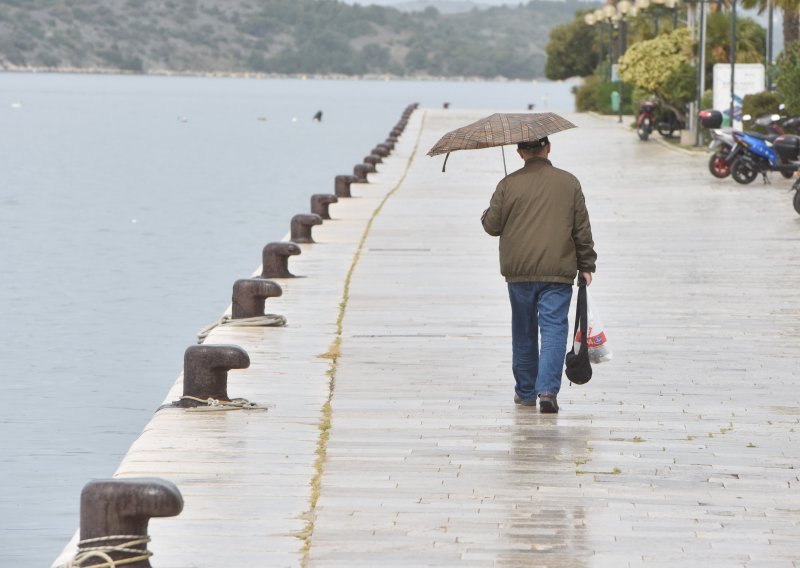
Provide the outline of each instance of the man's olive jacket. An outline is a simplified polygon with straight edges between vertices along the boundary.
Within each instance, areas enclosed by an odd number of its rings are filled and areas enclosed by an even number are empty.
[[[577,271],[594,273],[596,257],[588,213],[579,181],[572,174],[554,167],[548,159],[537,157],[527,160],[524,167],[501,180],[482,219],[484,230],[490,235],[500,237],[499,248],[501,273],[508,282],[544,282],[573,283]]]

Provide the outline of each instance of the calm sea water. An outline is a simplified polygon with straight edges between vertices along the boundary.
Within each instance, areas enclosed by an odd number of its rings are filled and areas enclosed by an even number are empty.
[[[572,111],[573,98],[567,83],[498,83],[272,80],[72,75],[0,74],[0,305],[4,319],[0,328],[0,372],[4,396],[0,418],[0,566],[48,566],[77,527],[79,493],[88,479],[111,476],[125,452],[151,416],[182,368],[183,350],[194,342],[196,330],[215,320],[229,304],[232,281],[249,276],[259,264],[262,246],[285,235],[291,215],[307,211],[310,194],[333,191],[333,176],[346,173],[386,137],[405,106],[413,101],[436,108],[448,101],[454,107],[525,110],[530,102],[540,110]],[[317,109],[325,112],[321,124],[310,121]]]

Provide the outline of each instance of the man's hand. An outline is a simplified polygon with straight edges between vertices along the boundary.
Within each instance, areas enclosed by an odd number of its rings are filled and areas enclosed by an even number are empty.
[[[587,287],[591,284],[592,280],[592,273],[588,272],[580,272],[580,276],[584,278],[586,282]]]

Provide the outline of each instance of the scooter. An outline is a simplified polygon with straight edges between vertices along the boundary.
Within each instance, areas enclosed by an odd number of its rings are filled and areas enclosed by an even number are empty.
[[[760,174],[764,177],[764,183],[768,183],[766,176],[767,171],[777,171],[787,178],[791,178],[800,168],[800,136],[792,135],[783,135],[777,136],[770,140],[768,136],[761,137],[751,133],[733,132],[733,138],[736,143],[730,153],[728,158],[731,164],[731,174],[734,180],[742,184],[749,184]],[[733,153],[738,154],[731,159]]]
[[[767,171],[779,171],[785,178],[790,178],[798,168],[781,160],[780,155],[775,152],[772,147],[774,141],[785,134],[784,127],[795,128],[800,121],[797,117],[787,119],[782,122],[782,117],[776,114],[762,116],[755,120],[755,124],[766,129],[768,134],[749,131],[742,132],[730,131],[735,143],[725,157],[725,162],[729,165],[735,181],[744,184],[749,184],[761,173],[764,179],[764,183],[768,183],[766,176]],[[744,115],[744,120],[750,120],[749,115]]]
[[[676,130],[681,130],[685,128],[685,123],[679,119],[674,111],[670,109],[668,109],[661,114],[660,120],[656,123],[656,128],[660,134],[665,138],[672,138]]]
[[[655,125],[655,110],[657,106],[655,102],[649,101],[644,101],[640,103],[639,113],[637,117],[637,133],[641,141],[647,141]]]
[[[710,173],[715,177],[722,179],[728,177],[731,173],[731,166],[727,159],[735,143],[731,129],[722,129],[718,128],[711,130],[712,141],[710,143],[708,148],[712,153],[708,165]]]

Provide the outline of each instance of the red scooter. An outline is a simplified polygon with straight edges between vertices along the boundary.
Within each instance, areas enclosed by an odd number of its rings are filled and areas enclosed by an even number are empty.
[[[655,102],[649,101],[644,101],[640,103],[639,113],[637,119],[637,132],[640,140],[647,141],[655,125],[655,110],[657,106]]]

